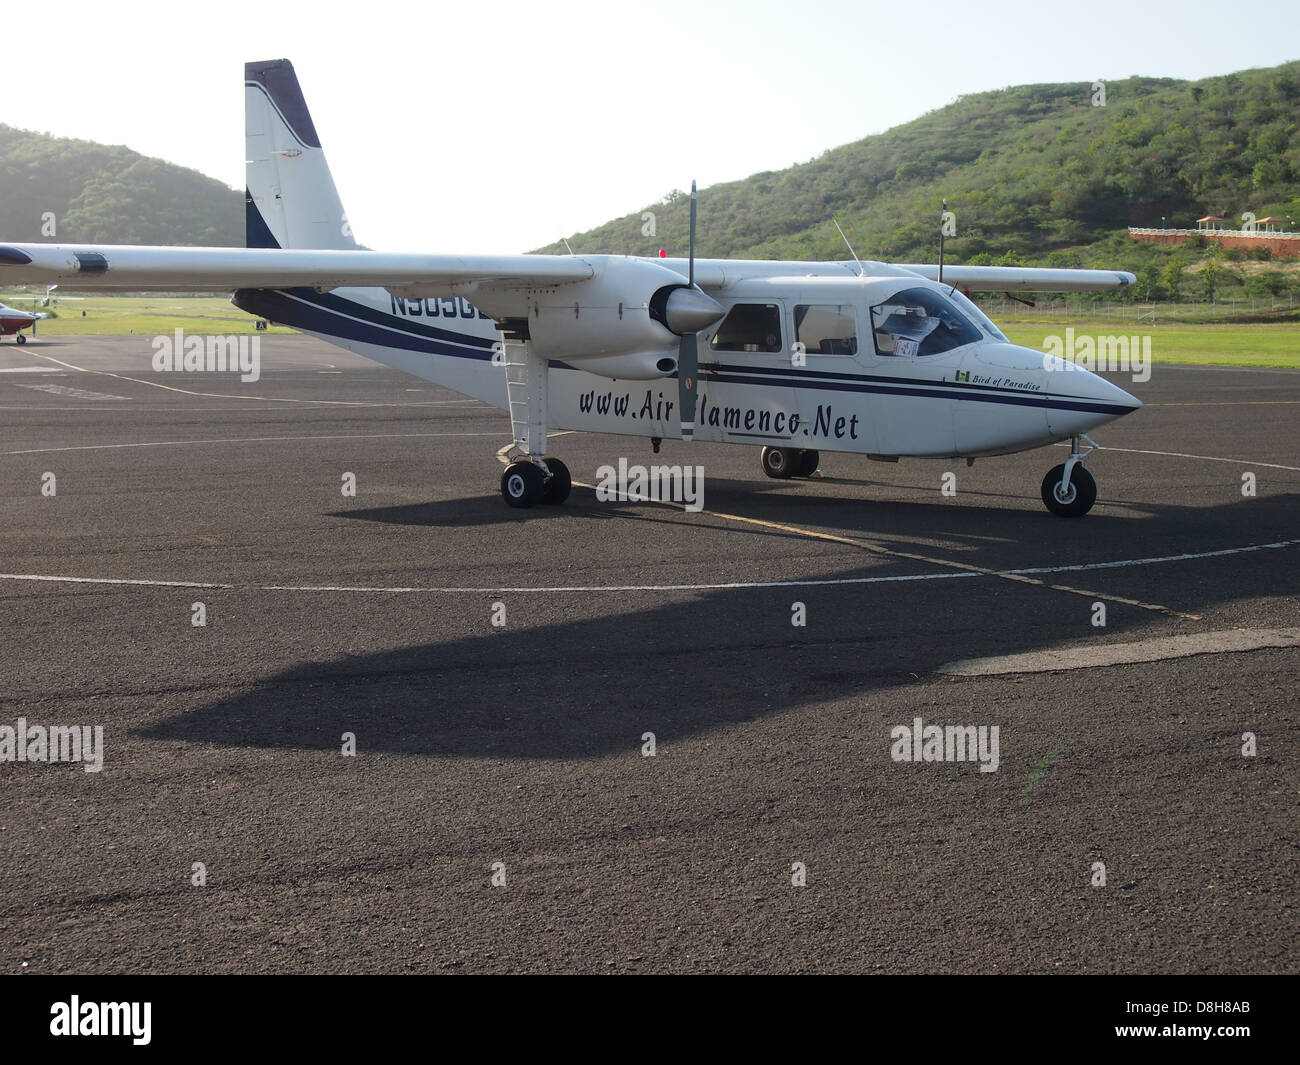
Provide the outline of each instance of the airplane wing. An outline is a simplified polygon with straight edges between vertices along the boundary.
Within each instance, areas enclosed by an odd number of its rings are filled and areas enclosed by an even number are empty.
[[[465,296],[498,317],[527,312],[527,293],[609,276],[635,262],[655,273],[654,288],[688,272],[685,260],[628,259],[620,256],[490,255],[466,256],[350,250],[27,244],[0,244],[0,283],[7,285],[67,285],[80,289],[229,293],[241,289],[263,289],[377,287],[410,297]],[[952,265],[943,269],[943,281],[973,291],[1103,291],[1135,283],[1134,274],[1118,271]],[[819,271],[854,275],[863,267],[847,261],[820,263],[697,259],[696,280],[704,289],[720,288],[739,278]],[[938,278],[938,265],[863,263],[870,274]]]
[[[75,288],[193,292],[308,287],[324,290],[350,286],[401,289],[416,285],[446,289],[448,294],[467,294],[477,286],[534,288],[587,280],[597,273],[593,265],[577,257],[539,255],[461,256],[342,250],[306,250],[35,244],[0,244],[0,282],[11,284],[67,284]]]
[[[312,287],[325,290],[347,286],[437,290],[445,288],[448,294],[466,294],[477,286],[534,288],[587,280],[599,272],[593,262],[578,256],[530,255],[440,255],[343,250],[309,250],[32,244],[0,245],[0,281],[9,284],[69,284],[79,288],[196,292],[227,292],[242,288]],[[944,281],[974,291],[1103,291],[1135,283],[1135,275],[1124,271],[945,265]],[[803,270],[813,266],[853,270],[855,264],[757,261],[696,260],[705,288],[732,277]],[[889,273],[906,271],[934,280],[938,278],[937,264],[885,264]],[[659,264],[685,274],[685,262],[659,259]]]
[[[943,281],[969,291],[1054,291],[1071,292],[1102,291],[1120,288],[1137,282],[1135,275],[1126,271],[979,266],[945,265],[943,269]],[[916,273],[931,280],[938,280],[939,267],[934,264],[902,264],[899,268]]]

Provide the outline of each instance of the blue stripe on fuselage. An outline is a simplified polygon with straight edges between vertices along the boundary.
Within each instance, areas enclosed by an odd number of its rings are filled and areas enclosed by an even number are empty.
[[[400,318],[331,293],[319,293],[309,287],[284,290],[245,289],[234,294],[234,303],[247,312],[281,324],[308,331],[376,345],[431,354],[485,360],[492,359],[494,340],[455,332]]]
[[[247,312],[293,328],[381,346],[436,355],[491,361],[494,339],[472,336],[415,322],[330,293],[320,293],[310,287],[284,290],[245,289],[235,292],[235,304]],[[1062,397],[1028,395],[992,387],[869,375],[808,371],[795,373],[773,368],[743,368],[719,365],[717,372],[703,372],[702,383],[717,382],[948,399],[1038,407],[1058,410],[1117,415],[1130,412],[1129,406]],[[582,370],[579,366],[552,360],[551,368]]]

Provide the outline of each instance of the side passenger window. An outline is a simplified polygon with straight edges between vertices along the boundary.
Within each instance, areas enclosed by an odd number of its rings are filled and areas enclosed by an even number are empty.
[[[710,348],[715,351],[759,352],[778,353],[783,350],[780,307],[773,304],[749,304],[741,303],[732,307],[710,342]]]
[[[851,356],[857,353],[856,319],[852,305],[796,305],[794,309],[795,340],[803,344],[806,354]]]

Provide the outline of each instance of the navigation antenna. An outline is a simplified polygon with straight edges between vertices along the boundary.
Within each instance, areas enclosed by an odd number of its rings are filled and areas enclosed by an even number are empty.
[[[832,221],[835,226],[858,267],[858,277],[864,276],[864,269],[853,248],[847,237],[836,219],[832,218]]]
[[[570,255],[575,255],[566,237],[562,235],[561,239],[567,250]]]
[[[943,284],[944,243],[946,220],[948,207],[946,198],[943,198],[942,205],[938,270],[938,283]]]

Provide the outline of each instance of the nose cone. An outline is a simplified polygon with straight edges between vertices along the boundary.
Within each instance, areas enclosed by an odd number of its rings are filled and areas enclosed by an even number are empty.
[[[721,319],[727,313],[722,306],[698,288],[677,287],[670,292],[664,306],[664,322],[671,331],[679,336],[691,332],[701,331]]]
[[[1134,411],[1142,406],[1141,401],[1126,391],[1095,373],[1054,356],[1045,356],[1043,361],[1051,403],[1048,409],[1048,425],[1054,435],[1064,436],[1082,433]]]

